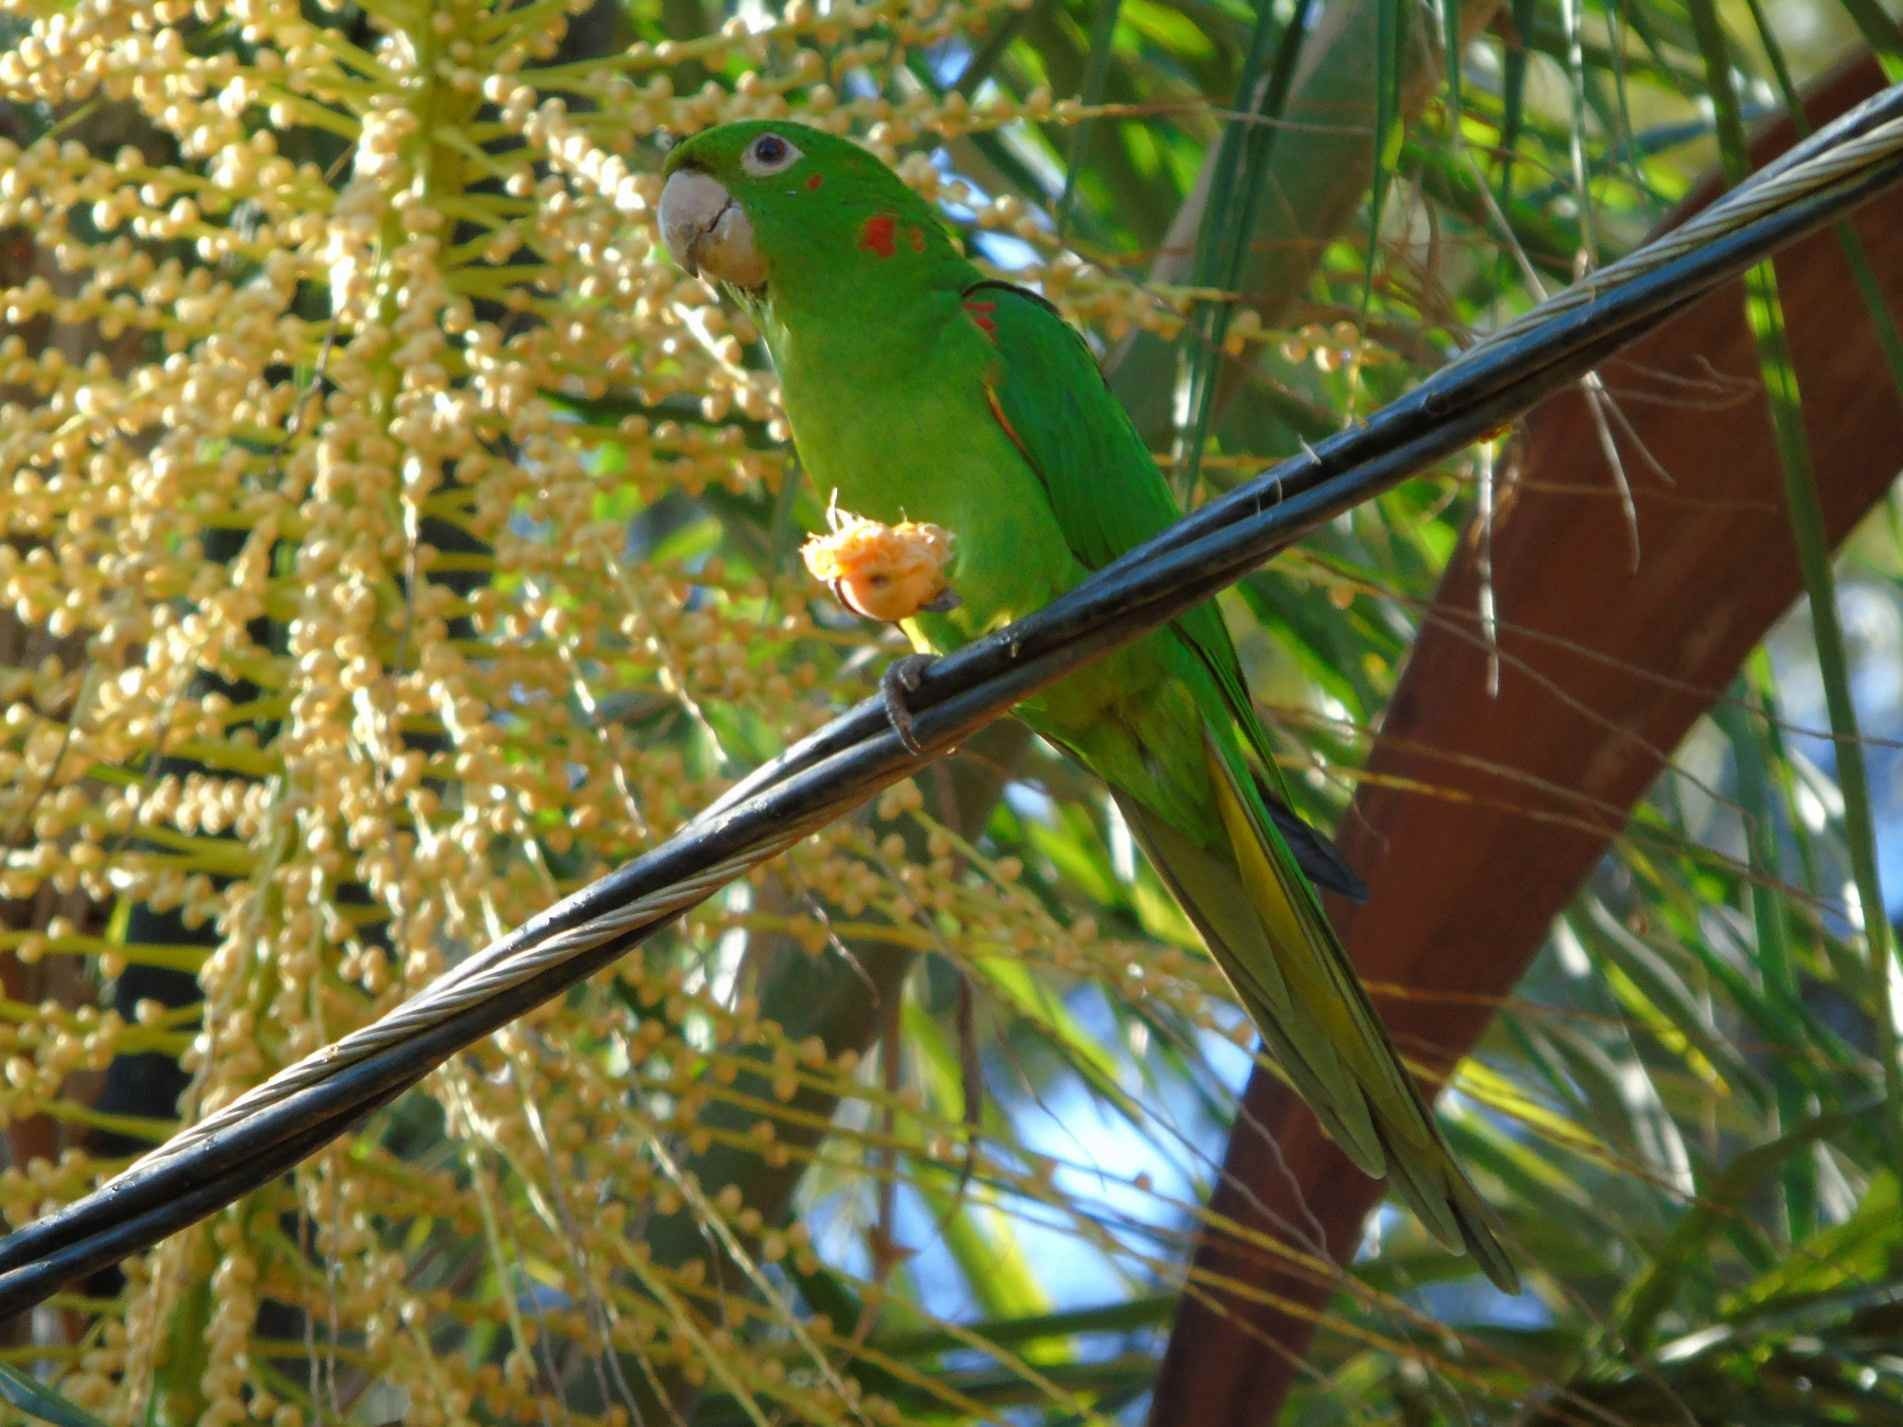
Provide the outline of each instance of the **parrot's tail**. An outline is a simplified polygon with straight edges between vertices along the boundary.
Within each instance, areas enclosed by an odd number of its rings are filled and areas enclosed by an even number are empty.
[[[1494,1215],[1460,1168],[1380,1021],[1294,855],[1242,773],[1206,728],[1204,750],[1228,845],[1216,850],[1199,844],[1123,794],[1116,799],[1147,855],[1205,938],[1209,949],[1294,1086],[1338,1145],[1366,1174],[1384,1176],[1435,1235],[1451,1248],[1464,1247],[1505,1292],[1518,1292],[1518,1273],[1498,1239]]]

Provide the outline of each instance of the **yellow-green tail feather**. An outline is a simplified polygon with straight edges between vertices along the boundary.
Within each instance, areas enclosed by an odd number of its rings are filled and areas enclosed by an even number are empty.
[[[1205,727],[1205,761],[1229,847],[1217,850],[1201,846],[1125,796],[1118,801],[1146,851],[1209,944],[1209,948],[1293,1084],[1337,1143],[1363,1171],[1389,1181],[1432,1232],[1451,1248],[1464,1247],[1503,1290],[1517,1292],[1518,1274],[1497,1238],[1493,1215],[1456,1162],[1371,1004],[1315,895],[1253,794],[1246,776]]]

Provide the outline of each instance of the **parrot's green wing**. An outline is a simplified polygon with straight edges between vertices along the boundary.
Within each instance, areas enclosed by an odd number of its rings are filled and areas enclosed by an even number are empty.
[[[1039,477],[1079,562],[1093,571],[1166,529],[1182,515],[1125,409],[1108,390],[1087,344],[1042,297],[1007,283],[987,279],[965,290],[964,305],[999,348],[1002,360],[987,379],[986,395],[996,417]],[[1252,754],[1251,765],[1268,811],[1305,874],[1318,884],[1359,902],[1367,897],[1367,886],[1330,843],[1293,812],[1288,787],[1249,695],[1236,650],[1216,604],[1207,601],[1180,615],[1170,628],[1208,668]]]
[[[1183,733],[1200,720],[1204,762],[1215,805],[1203,838],[1172,824],[1122,788],[1112,791],[1149,856],[1196,924],[1290,1078],[1343,1150],[1371,1175],[1386,1173],[1427,1225],[1449,1245],[1464,1245],[1503,1289],[1517,1286],[1517,1273],[1495,1237],[1490,1211],[1457,1165],[1366,995],[1304,872],[1335,857],[1301,856],[1300,838],[1328,847],[1278,803],[1279,778],[1266,735],[1255,715],[1235,649],[1213,603],[1203,603],[1170,626],[1212,676],[1222,706],[1189,710]],[[1039,478],[1079,563],[1095,569],[1168,527],[1180,512],[1121,404],[1107,391],[1087,346],[1041,298],[1006,284],[987,281],[965,290],[964,305],[999,350],[984,391],[993,414]]]
[[[1076,331],[1041,297],[1006,283],[986,280],[965,291],[964,302],[995,342],[1002,358],[986,388],[996,414],[1042,482],[1072,548],[1083,566],[1095,570],[1171,526],[1182,514],[1125,410],[1107,390],[1092,354]],[[1237,654],[1215,604],[1205,601],[1178,617],[1173,626],[1211,669],[1240,722],[1249,727],[1253,752],[1273,769],[1275,762],[1249,702]]]

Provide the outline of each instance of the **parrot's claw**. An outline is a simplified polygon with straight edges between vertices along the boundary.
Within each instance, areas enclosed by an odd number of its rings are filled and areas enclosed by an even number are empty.
[[[881,676],[880,690],[888,718],[905,747],[914,754],[922,753],[923,748],[914,731],[913,718],[907,703],[907,696],[919,690],[923,673],[934,661],[933,656],[915,653],[898,658],[889,665]]]

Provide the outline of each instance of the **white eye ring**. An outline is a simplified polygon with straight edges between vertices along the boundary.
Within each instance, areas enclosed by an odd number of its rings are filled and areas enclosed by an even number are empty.
[[[744,150],[741,161],[745,174],[756,177],[766,176],[786,170],[803,156],[802,151],[793,143],[777,133],[767,132],[759,135]]]

